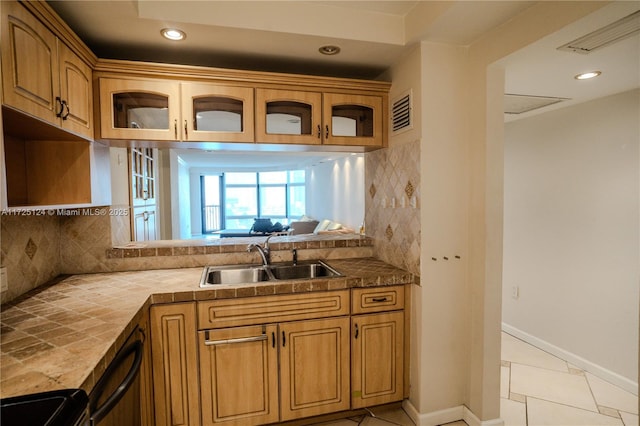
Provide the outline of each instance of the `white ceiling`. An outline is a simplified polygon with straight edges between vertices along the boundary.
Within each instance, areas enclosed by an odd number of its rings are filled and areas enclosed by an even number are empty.
[[[128,59],[232,68],[371,79],[378,77],[419,41],[425,40],[469,46],[483,34],[517,15],[533,5],[534,1],[338,1],[288,1],[150,0],[88,1],[67,0],[48,2],[100,58]],[[640,87],[640,34],[587,55],[558,51],[557,47],[632,13],[640,8],[640,1],[614,1],[595,13],[503,59],[506,72],[505,93],[566,98],[570,100],[516,116],[505,116],[506,121],[529,116],[584,101]],[[187,33],[186,41],[172,42],[160,38],[160,29],[176,26]],[[577,73],[595,69],[604,73],[592,81],[578,81],[573,78]],[[322,56],[317,49],[326,43],[341,46],[341,53],[335,56]],[[318,159],[327,158],[322,153]]]
[[[314,74],[359,78],[375,78],[399,59],[402,54],[416,42],[424,39],[464,45],[469,44],[484,32],[506,21],[535,2],[528,1],[382,1],[220,1],[136,0],[102,1],[65,0],[48,2],[100,58],[132,59],[219,67]],[[177,43],[161,39],[160,30],[165,27],[178,27],[187,33],[187,39]],[[327,57],[318,53],[318,47],[328,44],[338,44],[342,50],[338,56]]]

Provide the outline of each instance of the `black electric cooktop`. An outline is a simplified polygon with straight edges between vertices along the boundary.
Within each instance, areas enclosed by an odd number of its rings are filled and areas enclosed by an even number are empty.
[[[0,425],[5,426],[74,426],[83,424],[84,420],[88,419],[87,415],[88,398],[84,390],[74,389],[69,389],[0,399]]]

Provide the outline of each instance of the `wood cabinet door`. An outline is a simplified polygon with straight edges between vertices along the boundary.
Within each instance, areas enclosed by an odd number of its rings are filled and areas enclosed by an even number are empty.
[[[403,373],[404,315],[402,311],[387,313],[352,316],[352,348],[351,381],[352,409],[377,405],[402,400],[403,396]]]
[[[60,97],[65,103],[61,117],[61,127],[65,129],[82,135],[93,140],[93,102],[92,79],[92,71],[90,67],[76,56],[67,46],[58,41],[59,62],[60,70]]]
[[[317,145],[322,143],[322,135],[321,131],[322,121],[322,95],[318,92],[310,92],[274,89],[265,89],[257,88],[256,93],[256,117],[255,122],[256,142],[261,143],[296,144]]]
[[[237,142],[254,142],[254,88],[243,87],[223,86],[214,84],[198,83],[182,83],[182,139],[188,141]]]
[[[157,189],[157,168],[156,158],[158,154],[157,149],[153,148],[138,148],[134,147],[129,149],[129,171],[130,193],[130,202],[132,207],[149,206],[156,205]]]
[[[178,141],[181,137],[180,122],[180,86],[178,82],[166,80],[136,80],[101,78],[99,82],[100,124],[100,138],[107,139],[162,140]]]
[[[281,381],[281,421],[346,410],[350,408],[349,387],[349,362],[350,358],[349,339],[349,316],[326,319],[281,323],[279,333]]]
[[[384,128],[383,119],[383,97],[377,96],[323,93],[323,143],[327,145],[368,146],[383,146],[384,138],[383,132]]]
[[[17,2],[2,2],[2,23],[1,46],[3,89],[4,103],[24,112],[52,123],[56,122],[60,104],[55,98],[59,95],[57,39],[53,34],[21,5]]]
[[[220,423],[237,426],[248,426],[272,423],[279,421],[278,372],[276,335],[277,325],[264,325],[199,331],[202,425],[206,426]]]
[[[132,234],[134,237],[133,241],[153,241],[157,239],[156,206],[147,206],[145,207],[136,207],[132,209]]]
[[[196,324],[196,308],[195,303],[174,303],[176,304],[158,305],[152,306],[150,315],[151,325],[152,357],[154,385],[155,422],[157,426],[194,426],[200,424],[199,388],[198,371]]]

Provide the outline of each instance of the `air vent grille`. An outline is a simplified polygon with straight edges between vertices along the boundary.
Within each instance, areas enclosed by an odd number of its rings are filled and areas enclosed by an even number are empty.
[[[568,98],[550,97],[525,95],[511,94],[504,94],[504,114],[520,114],[568,100]]]
[[[640,31],[640,10],[606,26],[557,48],[558,50],[576,52],[576,53],[587,54],[593,51],[634,35]]]
[[[397,133],[412,128],[412,97],[411,91],[407,91],[393,101],[391,106],[392,110],[391,118],[392,120],[392,132]]]

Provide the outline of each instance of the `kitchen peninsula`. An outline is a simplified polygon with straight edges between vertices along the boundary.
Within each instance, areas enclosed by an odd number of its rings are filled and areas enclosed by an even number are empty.
[[[350,257],[346,254],[370,253],[370,239],[360,236],[348,238],[302,237],[274,237],[271,244],[275,261],[288,261],[292,248],[297,249],[301,260],[321,257],[344,276],[330,279],[290,280],[241,285],[198,288],[202,267],[85,274],[63,277],[36,289],[3,306],[2,316],[2,379],[0,386],[1,397],[68,388],[82,388],[89,393],[126,339],[135,328],[149,320],[149,312],[156,307],[190,304],[194,307],[202,302],[281,296],[324,294],[339,291],[348,293],[358,289],[401,288],[417,281],[414,275],[371,257]],[[114,248],[112,256],[146,256],[160,262],[184,252],[200,251],[201,255],[193,254],[195,258],[207,258],[207,263],[215,264],[234,263],[256,263],[256,253],[246,253],[245,241],[218,240],[213,244],[202,246],[185,246],[142,248]],[[197,384],[197,370],[189,380]],[[409,309],[409,302],[406,298],[400,306]],[[157,339],[152,327],[150,339]],[[195,338],[196,328],[190,331]]]

